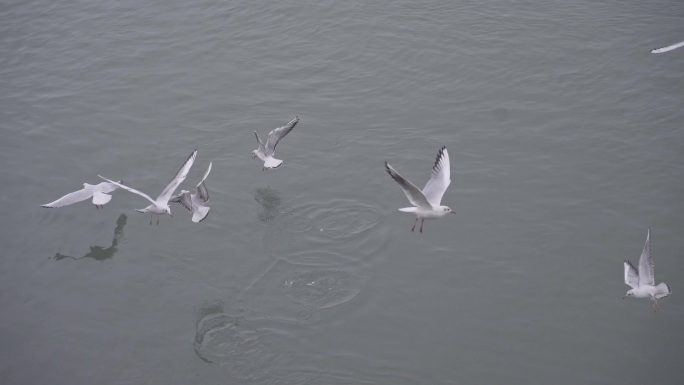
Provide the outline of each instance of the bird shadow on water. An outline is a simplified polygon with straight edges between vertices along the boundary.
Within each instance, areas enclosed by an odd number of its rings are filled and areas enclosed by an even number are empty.
[[[258,219],[264,224],[268,224],[279,215],[283,212],[280,208],[282,201],[278,191],[269,187],[264,187],[260,188],[257,188],[254,194],[254,199],[262,206],[263,210],[258,213]]]
[[[117,248],[119,241],[123,234],[123,229],[127,221],[127,217],[125,214],[121,214],[117,220],[117,225],[114,231],[114,236],[110,246],[106,247],[100,246],[90,246],[90,251],[80,257],[75,257],[58,253],[55,254],[54,259],[58,261],[68,258],[70,259],[77,260],[87,258],[91,258],[98,261],[103,261],[112,258],[119,248]]]

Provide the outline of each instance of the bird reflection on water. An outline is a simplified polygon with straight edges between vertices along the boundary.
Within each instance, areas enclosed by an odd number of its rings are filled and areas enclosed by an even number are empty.
[[[127,218],[126,214],[121,214],[117,220],[117,225],[114,231],[114,236],[110,246],[106,247],[98,246],[90,246],[90,251],[81,257],[75,257],[57,253],[54,257],[55,260],[61,260],[67,258],[75,260],[86,258],[91,258],[95,260],[102,261],[113,257],[118,250],[117,248],[119,240],[123,234],[123,229],[126,224]]]

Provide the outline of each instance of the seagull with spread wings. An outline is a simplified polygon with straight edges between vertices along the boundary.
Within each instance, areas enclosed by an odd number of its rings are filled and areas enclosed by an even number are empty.
[[[450,183],[450,165],[448,151],[444,145],[439,151],[429,179],[422,191],[416,186],[404,178],[393,168],[385,161],[386,170],[393,179],[399,184],[409,201],[415,207],[400,208],[399,211],[414,213],[416,216],[411,232],[415,230],[415,226],[418,220],[421,219],[421,224],[420,231],[422,234],[424,219],[434,219],[442,217],[449,213],[455,214],[455,212],[447,206],[440,205],[443,196]]]
[[[119,188],[114,184],[106,182],[102,182],[98,184],[94,185],[86,183],[83,184],[84,188],[70,193],[53,202],[46,204],[40,206],[50,208],[55,208],[73,204],[82,201],[86,200],[92,197],[92,203],[95,205],[96,209],[103,208],[104,204],[108,203],[112,198],[112,196],[108,194]]]
[[[624,260],[624,279],[626,284],[632,287],[623,298],[631,297],[640,298],[650,298],[653,302],[653,311],[656,313],[659,307],[657,300],[665,297],[672,293],[667,283],[661,283],[655,286],[654,269],[654,261],[651,254],[650,233],[650,229],[648,229],[647,237],[645,245],[639,260],[638,269],[634,267],[630,261]]]
[[[194,150],[187,159],[174,177],[157,198],[156,201],[144,193],[122,184],[108,179],[98,175],[102,179],[130,192],[137,194],[145,198],[152,203],[144,209],[136,209],[136,211],[144,213],[148,212],[151,214],[150,225],[152,224],[152,215],[157,215],[157,226],[159,223],[159,215],[167,214],[172,216],[170,208],[168,205],[169,200],[177,187],[183,182],[195,160],[197,154],[197,150]]]
[[[256,131],[254,132],[258,143],[258,148],[252,152],[254,160],[257,157],[264,162],[262,170],[280,167],[279,166],[284,162],[282,160],[274,158],[275,153],[275,149],[280,140],[284,137],[297,125],[299,118],[297,117],[285,125],[272,130],[268,135],[266,143],[265,145],[259,137]]]
[[[183,190],[178,194],[171,197],[169,201],[175,203],[179,203],[189,211],[191,212],[193,222],[198,223],[204,220],[208,215],[210,207],[204,205],[209,199],[209,194],[205,184],[205,181],[210,172],[213,164],[210,162],[209,166],[203,177],[196,187],[196,194],[191,194],[188,190]]]

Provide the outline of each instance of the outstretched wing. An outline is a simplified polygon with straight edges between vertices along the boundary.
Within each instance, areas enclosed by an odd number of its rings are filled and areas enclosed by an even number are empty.
[[[450,162],[448,152],[444,145],[439,151],[432,169],[430,180],[426,184],[422,191],[425,196],[430,203],[435,206],[439,206],[442,198],[451,181],[450,178]]]
[[[639,278],[639,284],[644,285],[655,285],[654,270],[654,262],[651,254],[650,233],[650,229],[648,229],[646,242],[643,250],[639,260],[638,270]]]
[[[268,156],[272,156],[275,152],[275,149],[280,140],[284,137],[298,124],[299,118],[297,117],[285,125],[277,128],[271,131],[268,136],[266,144],[266,150],[265,154]]]
[[[399,184],[411,204],[415,206],[420,207],[430,208],[431,206],[430,202],[426,198],[422,191],[409,181],[404,178],[399,174],[385,161],[386,170],[391,177]]]
[[[684,46],[684,41],[683,41],[668,46],[652,50],[651,53],[662,53],[670,51],[678,48]]]
[[[93,196],[93,190],[86,188],[69,193],[53,202],[46,204],[40,206],[50,208],[55,208],[73,204],[88,199]]]
[[[169,199],[169,202],[175,203],[179,203],[189,211],[193,212],[192,208],[191,195],[188,191],[183,190],[181,193],[173,196]]]
[[[100,175],[97,176],[100,177],[100,178],[119,187],[128,191],[139,195],[145,198],[151,202],[151,203],[156,204],[156,202],[150,197],[146,194],[142,192],[122,184],[108,179]]]
[[[639,278],[638,273],[635,267],[628,260],[624,260],[624,279],[625,283],[635,289],[639,287]]]
[[[167,203],[171,196],[175,190],[185,179],[190,169],[193,164],[197,154],[196,148],[190,155],[181,167],[177,173],[171,181],[161,193],[157,199],[161,203]]]
[[[212,166],[212,162],[210,162],[209,166],[202,179],[197,186],[197,194],[200,199],[206,203],[209,199],[209,195],[208,191],[204,182],[208,176],[211,170]]]
[[[264,155],[265,157],[266,149],[263,143],[259,137],[256,131],[254,133],[258,143],[258,151]]]

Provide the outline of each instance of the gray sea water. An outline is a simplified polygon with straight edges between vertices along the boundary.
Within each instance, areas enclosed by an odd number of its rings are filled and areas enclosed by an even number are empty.
[[[684,1],[404,1],[192,1],[10,0],[0,3],[0,169],[2,216],[0,271],[0,383],[15,384],[684,384],[684,280],[684,48],[656,56],[649,51],[684,39]],[[180,205],[150,227],[149,216],[133,211],[148,204],[143,198],[119,189],[102,211],[87,202],[53,210],[39,207],[105,175],[156,196],[195,147],[200,152],[183,188],[194,188],[211,160],[209,218],[197,225]],[[450,152],[452,184],[442,200],[458,214],[425,223],[424,234],[410,232],[414,217],[396,210],[409,202],[384,170],[384,160],[421,187],[427,180],[438,149],[444,144]],[[624,300],[623,260],[637,261],[650,226],[658,282],[666,281],[674,291],[654,316],[649,300]],[[283,167],[265,173],[251,155],[256,130],[261,136],[299,115],[301,123],[277,146]]]

